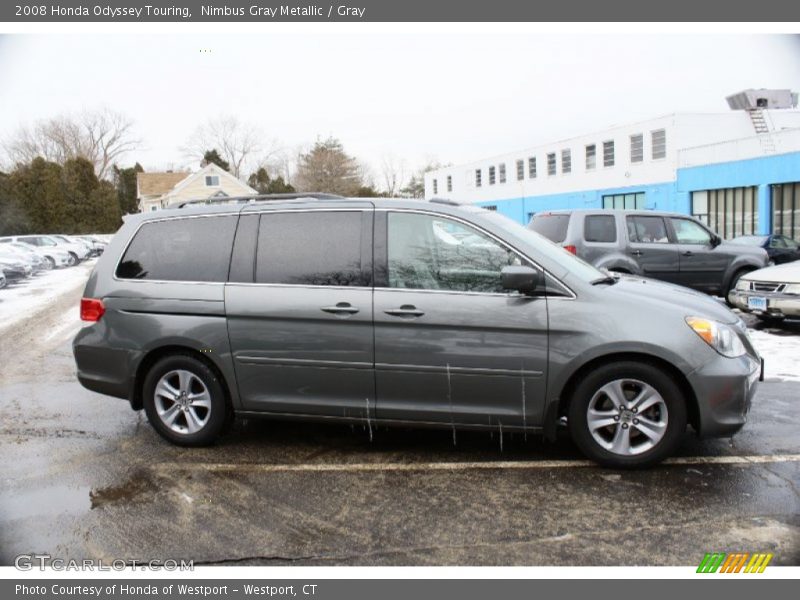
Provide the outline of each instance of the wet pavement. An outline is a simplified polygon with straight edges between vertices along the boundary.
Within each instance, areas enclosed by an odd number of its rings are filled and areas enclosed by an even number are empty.
[[[556,443],[546,443],[534,436],[504,435],[502,445],[497,433],[459,433],[454,446],[451,431],[376,429],[371,442],[366,428],[256,420],[240,421],[214,448],[186,449],[169,445],[155,434],[142,415],[131,411],[126,402],[90,393],[75,382],[68,340],[70,329],[44,343],[23,344],[3,361],[0,394],[0,564],[11,564],[18,553],[46,553],[55,557],[142,560],[188,559],[198,564],[509,565],[692,565],[708,551],[773,552],[773,564],[800,564],[800,405],[800,381],[768,381],[762,384],[748,426],[732,439],[698,441],[688,433],[677,463],[629,473],[588,466],[565,435]],[[41,340],[50,324],[39,318],[18,339]]]

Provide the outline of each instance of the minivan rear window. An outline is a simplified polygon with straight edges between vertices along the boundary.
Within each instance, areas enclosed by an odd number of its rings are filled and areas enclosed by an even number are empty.
[[[610,243],[617,241],[617,236],[615,218],[613,215],[586,215],[584,225],[584,239],[588,242],[601,242]]]
[[[124,254],[116,270],[116,277],[125,279],[207,282],[222,282],[226,281],[237,215],[179,218],[144,223],[139,229]]]
[[[362,213],[358,211],[312,211],[262,214],[258,237],[256,272],[256,283],[331,286],[371,286],[371,273],[362,268],[362,243],[371,244],[371,240],[362,240]]]
[[[562,242],[566,239],[567,230],[570,218],[570,214],[545,214],[536,214],[528,226],[528,228],[556,243]]]

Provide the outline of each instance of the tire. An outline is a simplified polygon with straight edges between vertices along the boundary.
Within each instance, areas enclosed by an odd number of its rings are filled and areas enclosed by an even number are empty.
[[[568,415],[568,425],[572,439],[585,455],[601,465],[614,468],[640,468],[656,464],[672,454],[680,442],[686,430],[687,420],[686,398],[681,390],[665,372],[650,364],[638,362],[618,362],[601,366],[590,373],[579,383],[570,400]],[[621,389],[626,399],[625,411],[618,410],[621,403],[613,399]],[[652,404],[641,411],[634,404],[639,398],[642,404]],[[590,430],[589,419],[590,410],[594,411],[594,428]],[[650,435],[644,433],[644,420],[654,424],[648,428]],[[645,391],[649,396],[640,396]]]
[[[143,385],[143,407],[150,423],[161,436],[174,444],[184,446],[204,446],[212,444],[220,435],[227,421],[228,412],[222,383],[214,372],[205,363],[189,355],[179,354],[165,357],[156,362],[147,373]]]
[[[730,293],[735,289],[738,282],[741,277],[751,271],[753,269],[741,269],[736,271],[732,277],[728,287],[725,292],[724,296],[726,304],[731,308],[737,307],[730,299]]]
[[[70,257],[68,261],[68,267],[72,267],[78,264],[79,260],[76,254],[72,252],[68,252]]]
[[[54,269],[55,267],[55,262],[53,258],[49,256],[45,256],[45,270],[49,271]]]

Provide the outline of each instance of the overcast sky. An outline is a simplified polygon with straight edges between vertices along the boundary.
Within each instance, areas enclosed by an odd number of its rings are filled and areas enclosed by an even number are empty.
[[[543,35],[387,34],[265,35],[5,35],[0,37],[0,137],[8,136],[21,124],[84,108],[109,106],[131,117],[145,146],[123,162],[139,161],[148,169],[187,165],[180,148],[198,124],[218,114],[232,114],[261,128],[266,139],[277,138],[287,149],[310,145],[317,137],[338,136],[348,152],[373,166],[378,184],[381,156],[392,154],[416,166],[428,159],[458,163],[676,111],[726,111],[725,95],[751,87],[800,88],[800,36],[684,35]]]

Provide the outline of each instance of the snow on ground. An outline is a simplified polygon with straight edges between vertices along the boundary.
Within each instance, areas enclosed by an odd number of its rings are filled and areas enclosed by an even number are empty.
[[[768,330],[759,330],[749,329],[748,333],[755,347],[765,360],[765,378],[779,378],[779,379],[800,381],[800,335],[788,333],[778,327]]]
[[[0,290],[0,334],[15,324],[45,310],[55,299],[76,288],[84,285],[96,261],[91,260],[74,267],[42,272],[20,283],[11,283],[6,287]],[[73,319],[75,323],[79,320],[79,308],[76,304],[73,310]]]

